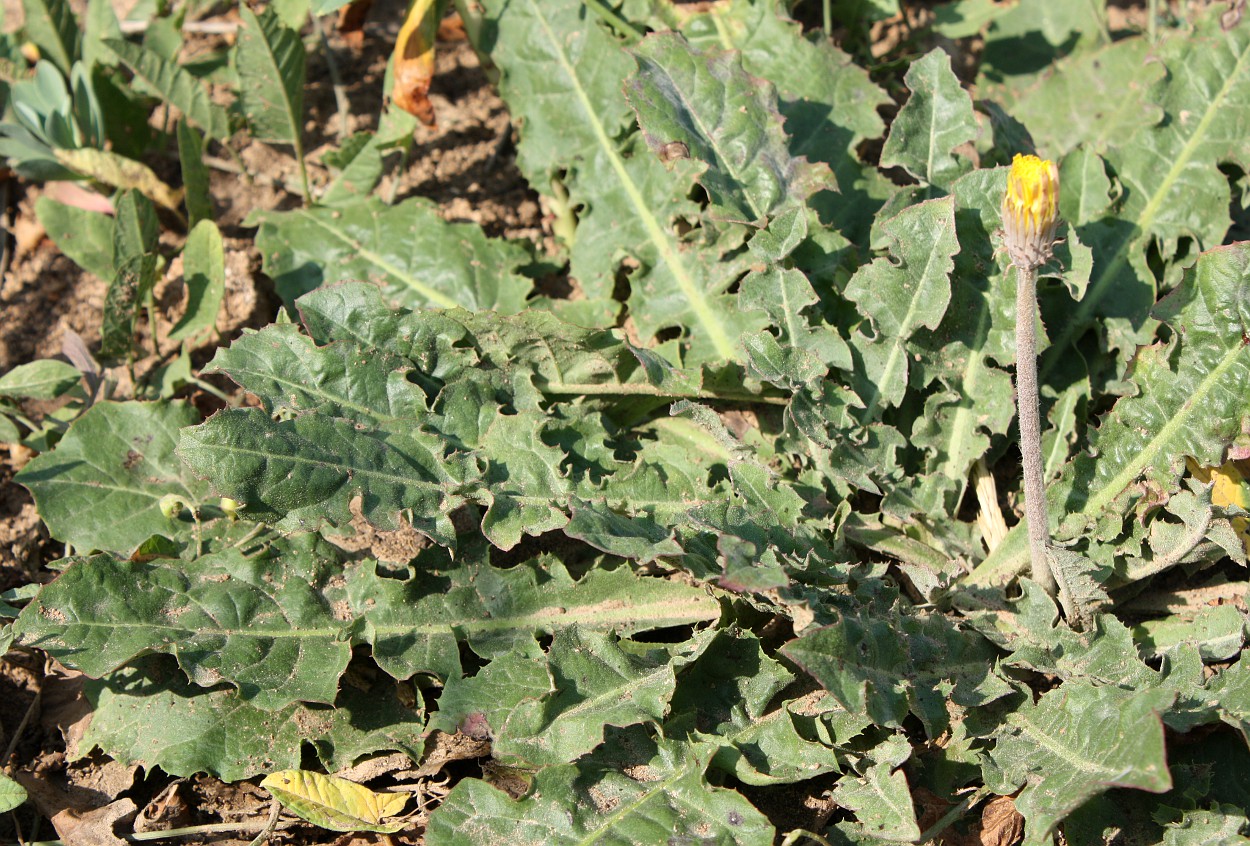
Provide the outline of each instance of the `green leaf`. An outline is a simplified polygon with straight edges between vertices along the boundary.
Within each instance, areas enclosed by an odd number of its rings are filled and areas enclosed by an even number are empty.
[[[239,32],[236,57],[237,68],[240,77],[239,98],[253,136],[261,141],[293,144],[300,152],[303,125],[306,54],[302,40],[297,32],[282,24],[273,10],[266,9],[259,17],[247,7],[241,7],[240,12],[243,24]]]
[[[985,641],[972,637],[939,615],[921,617],[897,615],[870,617],[861,612],[858,616],[836,615],[834,625],[818,629],[786,645],[782,652],[820,682],[851,713],[867,713],[877,725],[898,726],[910,711],[920,717],[930,738],[938,737],[950,725],[949,703],[963,708],[984,705],[1011,692],[1010,686],[994,672],[995,650]]]
[[[614,634],[567,627],[554,636],[544,668],[520,657],[504,655],[494,661],[474,679],[449,688],[440,701],[440,715],[452,690],[460,703],[454,721],[441,723],[445,731],[454,732],[461,720],[492,733],[492,755],[507,765],[540,766],[572,762],[602,743],[605,726],[625,726],[664,719],[676,682],[674,658],[664,649],[641,654],[623,650]],[[469,710],[476,701],[489,710]],[[516,665],[529,663],[537,672]]]
[[[320,827],[335,831],[366,831],[393,833],[407,825],[404,820],[382,823],[383,819],[401,813],[409,798],[407,794],[393,793],[379,793],[347,780],[314,772],[295,769],[272,773],[261,781],[261,786],[267,789],[290,810],[303,819]]]
[[[119,357],[132,353],[139,310],[143,307],[155,286],[157,259],[156,248],[158,225],[154,208],[144,195],[136,191],[126,191],[116,203],[116,225],[114,229],[113,255],[116,271],[106,295],[101,333],[101,354],[107,357]]]
[[[22,642],[42,648],[95,678],[113,671],[142,654],[159,651],[173,654],[188,677],[198,685],[212,687],[224,681],[238,688],[240,695],[258,708],[273,711],[297,701],[332,703],[351,651],[347,622],[320,591],[333,572],[330,559],[297,544],[277,544],[269,554],[248,556],[233,548],[188,562],[169,559],[132,563],[106,554],[76,561],[24,609],[14,630]]]
[[[502,72],[501,92],[522,128],[517,163],[530,183],[545,192],[557,177],[567,186],[566,206],[583,206],[571,252],[571,274],[591,299],[610,298],[623,257],[630,257],[641,265],[631,278],[630,309],[640,336],[648,341],[666,327],[683,327],[692,361],[733,360],[740,355],[735,342],[743,331],[764,327],[736,310],[727,291],[737,275],[732,266],[717,261],[721,251],[713,246],[709,256],[682,243],[675,225],[676,218],[697,219],[699,209],[687,199],[697,169],[680,160],[673,174],[654,155],[648,154],[632,129],[633,118],[619,85],[633,63],[580,0],[488,0],[484,5],[486,19],[499,21],[479,47]]]
[[[487,237],[477,224],[445,222],[434,204],[416,197],[392,207],[374,198],[339,209],[312,208],[287,212],[267,211],[254,214],[247,222],[260,227],[255,241],[263,257],[265,273],[274,279],[278,293],[289,303],[317,287],[345,280],[376,280],[390,298],[406,306],[462,307],[511,313],[523,309],[532,284],[516,271],[530,259],[522,246]]]
[[[41,399],[52,399],[64,395],[80,382],[82,373],[70,364],[52,359],[44,359],[16,366],[0,377],[0,396]]]
[[[1232,805],[1219,805],[1209,810],[1188,810],[1177,820],[1168,824],[1162,842],[1163,846],[1202,846],[1206,844],[1218,844],[1222,846],[1242,846],[1250,842],[1250,838],[1243,836],[1250,828],[1250,823],[1244,810]]]
[[[103,280],[111,281],[115,274],[113,255],[114,219],[108,215],[71,206],[40,196],[36,201],[35,207],[38,220],[60,250],[83,269]]]
[[[892,124],[881,154],[881,167],[901,167],[925,185],[945,190],[958,177],[972,168],[969,162],[954,155],[953,149],[974,139],[979,131],[970,98],[951,69],[950,56],[938,47],[911,64],[904,79],[911,94]]]
[[[178,109],[190,121],[197,125],[209,138],[224,142],[230,135],[229,117],[224,108],[214,103],[208,90],[201,81],[177,64],[142,46],[117,38],[107,38],[104,43],[134,74],[136,82],[142,87]]]
[[[663,158],[678,145],[679,157],[689,156],[708,165],[699,179],[710,195],[715,215],[748,223],[762,221],[788,207],[801,203],[814,191],[833,185],[827,170],[791,156],[777,109],[776,92],[771,86],[746,74],[739,53],[695,52],[679,33],[658,33],[645,38],[633,52],[640,68],[627,85],[627,95],[636,112],[649,147]]]
[[[521,841],[559,846],[700,841],[746,846],[768,846],[774,842],[774,828],[737,792],[709,785],[704,776],[708,749],[660,741],[653,742],[654,756],[630,766],[628,776],[617,763],[585,758],[581,764],[546,767],[535,775],[533,787],[524,797],[514,800],[503,792],[477,779],[463,779],[431,816],[425,839],[432,846],[500,846]]]
[[[962,2],[947,4],[936,8],[932,25],[933,30],[950,39],[967,38],[978,34],[990,23],[1010,10],[1011,6],[1000,6],[992,0],[962,0]]]
[[[1184,644],[1196,646],[1204,661],[1214,662],[1231,660],[1239,654],[1246,637],[1246,621],[1241,612],[1231,605],[1202,608],[1191,620],[1173,617],[1155,621],[1146,621],[1134,627],[1134,639],[1141,644],[1145,657],[1157,657]]]
[[[513,316],[457,311],[390,312],[371,285],[326,288],[298,302],[316,342],[291,329],[273,328],[242,339],[214,365],[261,398],[266,410],[223,411],[205,426],[186,432],[181,455],[223,492],[245,504],[245,513],[294,525],[345,524],[352,520],[351,499],[360,493],[362,516],[379,526],[394,527],[400,510],[409,509],[411,525],[443,544],[453,542],[448,512],[469,501],[486,507],[482,526],[491,542],[507,550],[524,536],[565,527],[574,508],[586,511],[573,531],[612,553],[649,557],[676,552],[654,524],[724,500],[710,488],[704,466],[730,458],[687,424],[651,422],[627,458],[606,447],[604,423],[576,412],[552,417],[545,404],[594,397],[597,411],[648,412],[668,398],[753,397],[739,385],[701,388],[701,374],[665,366],[612,333],[571,327],[540,311]],[[733,470],[733,483],[776,485]]]
[[[1245,115],[1250,105],[1250,29],[1242,26],[1224,30],[1214,9],[1206,11],[1193,34],[1178,34],[1166,43],[1161,56],[1171,76],[1156,95],[1168,119],[1108,151],[1108,158],[1126,191],[1121,216],[1134,222],[1139,233],[1158,236],[1167,250],[1180,235],[1192,234],[1204,248],[1220,244],[1229,227],[1228,206],[1230,199],[1228,180],[1217,166],[1223,163],[1250,166],[1243,142],[1248,127]]]
[[[984,95],[1000,100],[1012,115],[1027,126],[1039,150],[1055,160],[1078,148],[1102,153],[1110,146],[1124,146],[1127,140],[1136,139],[1159,123],[1163,116],[1160,106],[1149,101],[1149,93],[1167,71],[1160,62],[1151,60],[1152,46],[1146,38],[1129,38],[1094,50],[1074,53],[1051,64],[1036,78],[1011,78],[1003,85],[988,84]]]
[[[117,16],[109,0],[88,0],[86,14],[83,21],[81,59],[84,66],[89,72],[96,67],[104,67],[113,68],[118,66],[118,58],[106,42],[106,39],[119,39],[123,37]]]
[[[213,210],[210,189],[208,169],[203,160],[205,146],[203,137],[184,120],[177,123],[177,139],[189,224],[193,229],[199,222],[213,219]]]
[[[1041,844],[1059,822],[1084,802],[1112,787],[1130,787],[1161,794],[1172,786],[1165,755],[1163,725],[1159,717],[1170,705],[1176,694],[1160,690],[1132,691],[1113,686],[1095,686],[1087,682],[1069,682],[1041,696],[1036,705],[1027,697],[1006,718],[1005,725],[994,733],[995,746],[987,752],[986,784],[999,793],[1010,794],[1023,785],[1014,806],[1027,820],[1025,844]]]
[[[548,558],[506,570],[477,565],[452,574],[451,584],[433,584],[419,578],[404,582],[378,577],[365,568],[348,585],[355,606],[364,609],[367,637],[379,666],[398,679],[422,672],[453,680],[462,674],[456,640],[463,638],[477,654],[491,659],[511,655],[537,659],[543,654],[535,638],[575,625],[585,631],[613,631],[621,635],[658,628],[714,621],[720,617],[719,604],[703,590],[662,579],[641,577],[622,567],[612,570],[594,569],[577,581],[556,560]]]
[[[23,804],[27,798],[27,792],[20,784],[7,775],[0,773],[0,813],[11,811]]]
[[[840,779],[834,789],[831,797],[838,805],[855,813],[855,833],[873,838],[877,841],[912,843],[921,836],[906,775],[901,769],[897,770],[889,761],[871,765],[861,778],[848,776]]]
[[[214,329],[225,291],[224,249],[221,236],[215,224],[208,218],[195,225],[188,236],[183,255],[183,276],[187,291],[187,304],[183,315],[169,331],[166,337],[173,341],[191,338],[204,331]]]
[[[870,337],[860,331],[852,336],[851,345],[863,362],[865,384],[858,388],[866,406],[861,418],[869,423],[878,420],[884,407],[897,405],[902,401],[908,381],[909,340],[920,328],[937,329],[951,299],[950,274],[954,266],[952,258],[958,252],[953,201],[947,198],[915,204],[881,225],[892,244],[893,259],[879,258],[859,269],[843,293],[871,318],[874,334]]]
[[[173,452],[179,428],[198,422],[199,414],[183,403],[122,403],[104,402],[93,405],[76,421],[54,450],[36,457],[14,479],[31,490],[40,513],[52,536],[83,551],[98,549],[128,554],[152,535],[185,535],[189,529],[164,517],[158,503],[166,494],[175,494],[194,506],[209,499],[207,487],[192,478]]]
[[[339,171],[319,198],[320,204],[328,206],[349,206],[368,196],[380,180],[384,169],[383,157],[384,139],[375,133],[362,132],[347,138],[333,156],[328,152],[323,158],[324,162]]]
[[[86,682],[85,697],[92,707],[92,718],[78,745],[79,757],[97,747],[118,761],[159,767],[174,777],[190,777],[201,771],[230,782],[252,778],[256,774],[300,766],[304,742],[311,743],[319,758],[331,771],[350,765],[361,756],[386,751],[400,751],[417,761],[422,751],[422,716],[399,702],[396,683],[382,676],[365,690],[352,683],[343,684],[331,708],[294,703],[276,711],[262,710],[227,687],[208,690],[187,683],[179,672],[150,661],[141,670],[129,667],[99,680]]]
[[[826,208],[834,224],[854,239],[865,232],[881,200],[870,197],[865,183],[876,179],[877,170],[861,163],[856,150],[864,140],[880,138],[886,127],[876,109],[890,100],[887,94],[870,80],[868,73],[828,39],[815,34],[806,38],[801,27],[787,16],[784,4],[773,0],[732,0],[693,14],[682,24],[682,31],[693,45],[706,49],[734,49],[741,52],[744,69],[753,76],[770,81],[776,86],[792,155],[829,164],[836,176],[837,194],[826,192],[817,199],[824,215]]]
[[[22,0],[21,5],[25,23],[24,30],[26,37],[38,46],[41,56],[52,61],[67,76],[73,64],[80,57],[81,33],[75,14],[66,0]]]
[[[1188,455],[1201,465],[1216,466],[1222,462],[1225,448],[1240,433],[1241,421],[1250,414],[1250,401],[1233,386],[1250,376],[1250,352],[1243,340],[1243,328],[1250,325],[1250,306],[1239,293],[1250,278],[1250,247],[1238,244],[1203,253],[1177,290],[1159,304],[1156,312],[1175,332],[1173,342],[1141,349],[1130,381],[1137,394],[1121,399],[1091,439],[1091,451],[1078,456],[1048,493],[1053,533],[1061,540],[1088,535],[1092,526],[1111,541],[1120,534],[1123,521],[1141,499],[1146,483],[1166,491],[1173,490]],[[1023,530],[1017,526],[970,577],[970,582],[983,584],[1008,578],[1023,568],[1028,556]],[[1097,541],[1091,538],[1090,554],[1105,559],[1112,555],[1111,547],[1098,554]]]
[[[1150,101],[1163,108],[1164,119],[1150,129],[1117,140],[1105,153],[1125,192],[1118,215],[1080,229],[1081,238],[1093,247],[1097,265],[1087,294],[1054,337],[1056,347],[1064,348],[1097,322],[1107,322],[1108,344],[1131,354],[1138,343],[1147,343],[1154,328],[1147,316],[1155,298],[1154,276],[1146,265],[1145,235],[1158,238],[1164,257],[1172,255],[1180,236],[1193,235],[1204,248],[1220,244],[1229,228],[1229,183],[1217,165],[1224,163],[1248,164],[1240,142],[1247,130],[1244,119],[1250,71],[1250,31],[1241,26],[1224,33],[1217,13],[1204,13],[1193,33],[1176,32],[1158,52],[1169,73],[1151,92]],[[1044,382],[1060,363],[1057,358],[1042,361],[1040,377]]]

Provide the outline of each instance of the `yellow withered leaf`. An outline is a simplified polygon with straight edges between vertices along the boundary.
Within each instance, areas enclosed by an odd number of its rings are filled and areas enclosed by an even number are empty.
[[[414,0],[397,38],[393,58],[393,70],[394,80],[391,96],[394,103],[429,126],[435,125],[433,106],[427,96],[435,69],[435,45],[443,4],[433,0]]]
[[[1235,506],[1250,511],[1250,493],[1247,489],[1245,472],[1246,462],[1230,461],[1219,467],[1201,467],[1192,459],[1186,458],[1186,465],[1192,475],[1204,483],[1213,484],[1212,493],[1212,504],[1218,507]],[[1243,517],[1234,517],[1231,522],[1234,529],[1241,538],[1246,550],[1250,555],[1250,520]]]
[[[382,819],[400,814],[409,798],[404,794],[375,792],[357,783],[340,778],[302,770],[284,770],[267,775],[260,785],[267,789],[287,808],[306,821],[329,830],[344,832],[364,831],[391,833],[398,831],[406,824],[404,820],[382,823]]]
[[[120,189],[135,189],[155,203],[180,215],[179,208],[182,198],[182,190],[172,188],[165,183],[146,165],[111,152],[89,148],[76,149],[54,149],[57,160],[69,168],[98,182]]]

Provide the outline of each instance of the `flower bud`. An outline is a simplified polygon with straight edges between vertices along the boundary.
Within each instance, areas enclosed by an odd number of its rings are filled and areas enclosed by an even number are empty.
[[[1012,263],[1021,269],[1030,270],[1041,266],[1051,257],[1058,221],[1059,179],[1058,170],[1053,162],[1031,155],[1015,154],[1002,204],[1002,217],[1006,248]]]
[[[158,504],[159,509],[166,519],[174,519],[180,515],[187,507],[186,501],[176,494],[167,494],[161,498]]]
[[[243,506],[237,501],[228,497],[222,497],[219,501],[219,507],[226,516],[232,519],[236,519],[239,509]]]

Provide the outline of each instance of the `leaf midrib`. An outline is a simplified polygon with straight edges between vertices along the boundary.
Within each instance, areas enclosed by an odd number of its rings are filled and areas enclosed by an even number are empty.
[[[630,176],[564,49],[563,43],[555,34],[536,0],[526,0],[535,18],[539,23],[580,104],[587,123],[617,176],[646,231],[694,312],[721,357],[726,360],[736,360],[734,346],[721,323],[717,320],[709,303],[697,286],[677,251],[673,247]]]

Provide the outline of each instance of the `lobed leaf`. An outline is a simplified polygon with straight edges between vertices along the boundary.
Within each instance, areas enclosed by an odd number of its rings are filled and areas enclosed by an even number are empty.
[[[210,553],[194,560],[125,561],[106,554],[75,561],[25,608],[14,630],[23,643],[37,646],[96,679],[149,652],[173,654],[188,677],[201,687],[213,687],[224,681],[237,687],[243,699],[269,712],[298,701],[333,703],[340,677],[350,657],[350,611],[333,607],[323,591],[338,564],[307,544],[279,543],[265,554],[249,556],[236,548]]]
[[[985,774],[987,786],[1005,795],[1023,786],[1014,804],[1027,821],[1025,843],[1044,843],[1055,826],[1082,803],[1112,787],[1130,787],[1161,794],[1172,786],[1164,749],[1164,735],[1160,714],[1170,706],[1176,693],[1157,689],[1133,691],[1113,686],[1095,686],[1087,682],[1070,682],[1040,697],[1036,704],[1025,698],[1006,718],[1006,724],[993,735],[995,746],[988,754]]]
[[[476,224],[447,224],[430,202],[414,198],[390,207],[375,198],[339,209],[320,208],[255,212],[248,223],[260,226],[256,240],[266,274],[273,278],[278,293],[288,304],[313,289],[345,280],[368,280],[379,284],[389,298],[404,306],[462,307],[511,313],[522,310],[532,285],[516,271],[529,259],[523,247],[487,237]]]
[[[643,40],[633,53],[640,69],[627,86],[627,95],[636,112],[649,148],[660,156],[691,157],[708,165],[700,180],[711,196],[713,213],[744,222],[760,222],[803,200],[822,186],[821,170],[791,156],[781,124],[773,88],[751,77],[743,70],[739,54],[697,52],[677,33],[658,33]]]
[[[973,112],[971,100],[952,71],[949,55],[939,48],[912,62],[903,80],[912,94],[894,119],[881,154],[881,167],[901,167],[925,185],[944,190],[957,178],[969,170],[970,165],[953,154],[954,149],[974,139],[979,131]]]
[[[150,661],[86,683],[85,697],[92,707],[92,718],[77,747],[80,757],[96,747],[120,762],[157,766],[175,777],[189,777],[202,771],[232,783],[280,768],[297,768],[301,763],[304,742],[311,744],[319,759],[332,771],[349,765],[362,756],[384,751],[401,751],[416,761],[422,752],[424,723],[422,715],[399,702],[397,684],[383,677],[364,690],[352,682],[345,683],[330,707],[293,703],[275,711],[263,710],[229,688],[204,689],[186,682],[178,671],[171,672]]]
[[[560,846],[564,844],[624,844],[666,842],[673,839],[711,839],[718,843],[763,846],[773,843],[774,829],[738,792],[711,786],[703,776],[709,749],[660,741],[653,744],[654,756],[629,767],[629,775],[610,763],[587,758],[582,764],[545,767],[536,774],[532,789],[520,799],[513,799],[500,790],[474,778],[461,781],[432,816],[425,837],[430,846],[488,846],[515,843],[518,839]]]

